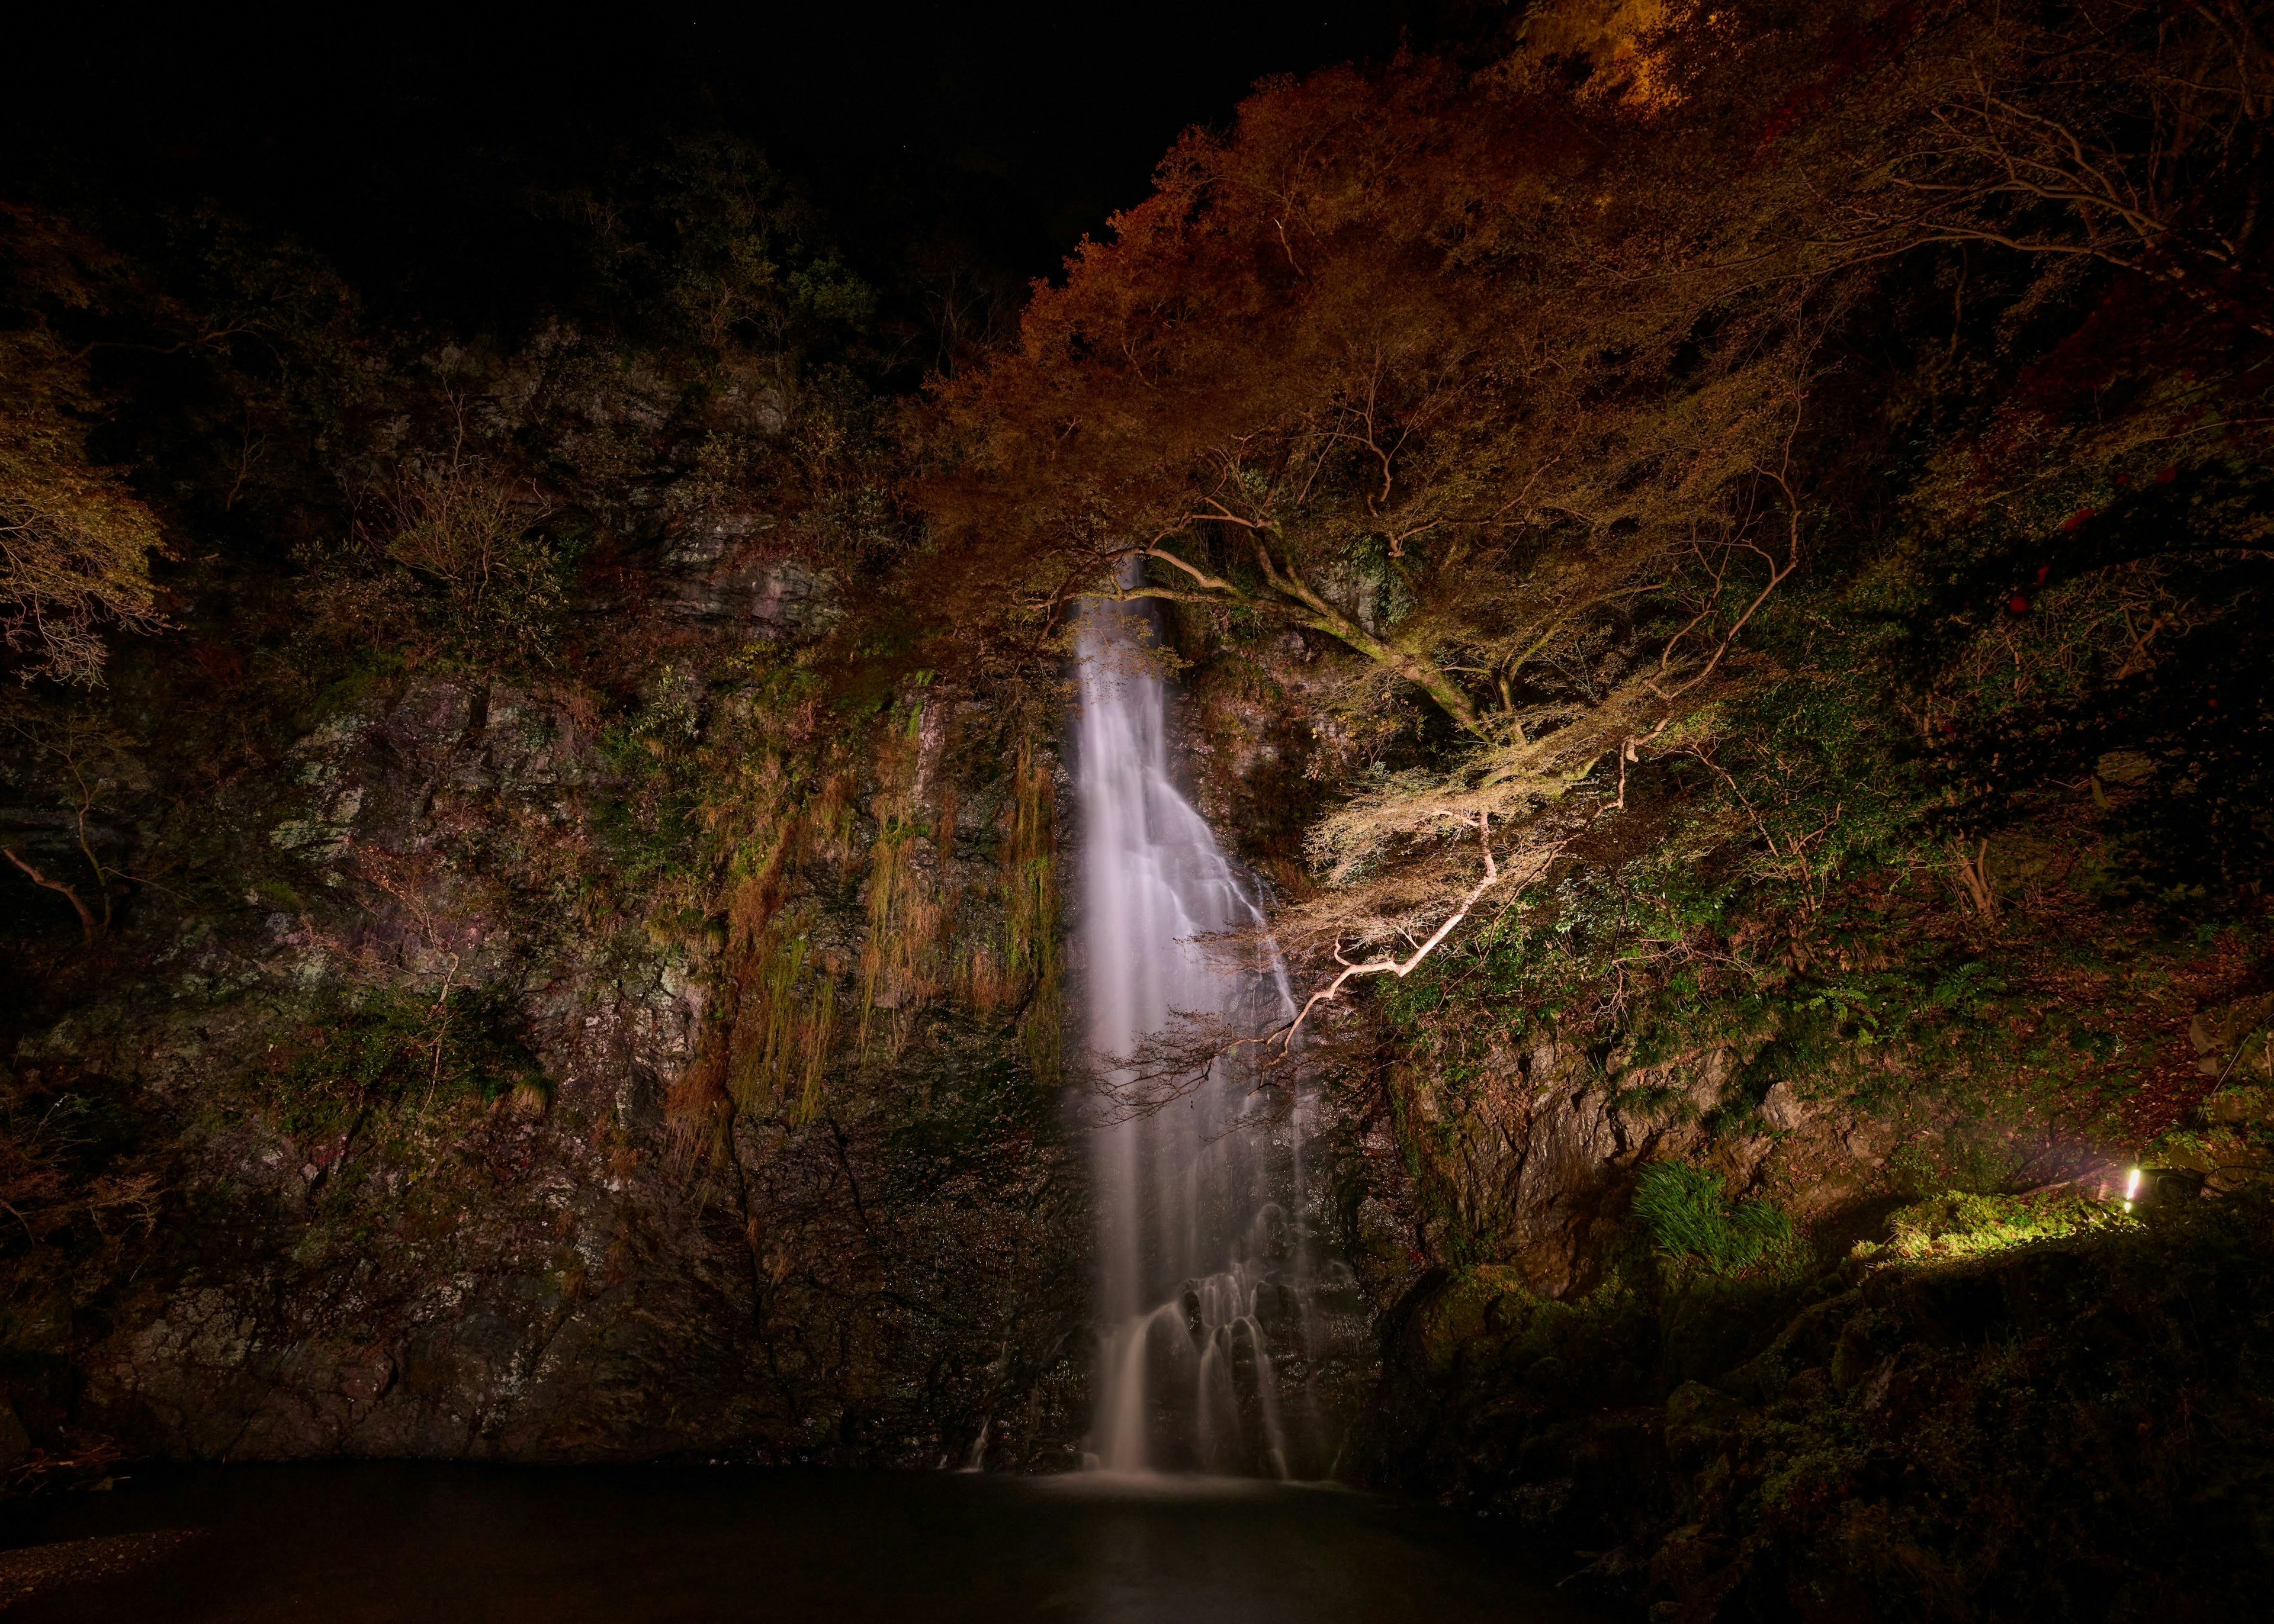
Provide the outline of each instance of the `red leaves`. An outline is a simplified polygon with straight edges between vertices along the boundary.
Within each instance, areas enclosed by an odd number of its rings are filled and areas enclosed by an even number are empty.
[[[2007,606],[2011,613],[2016,615],[2024,615],[2029,613],[2031,606],[2030,600],[2020,592],[2016,592],[2010,598]]]
[[[2061,528],[2065,533],[2074,533],[2085,523],[2096,515],[2096,510],[2089,506],[2080,508],[2063,522]]]
[[[2167,465],[2157,472],[2155,477],[2157,484],[2171,484],[2178,477],[2176,467]]]

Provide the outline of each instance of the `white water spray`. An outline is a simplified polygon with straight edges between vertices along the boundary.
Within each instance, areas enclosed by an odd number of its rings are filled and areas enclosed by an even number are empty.
[[[1300,1373],[1308,1362],[1311,1285],[1302,1174],[1305,1106],[1288,1068],[1280,1092],[1258,1091],[1253,1049],[1216,1062],[1201,1086],[1154,1111],[1111,1112],[1092,1138],[1101,1241],[1102,1330],[1091,1444],[1098,1465],[1113,1471],[1193,1470],[1265,1476],[1317,1475],[1325,1466]],[[1094,600],[1085,610],[1080,637],[1081,701],[1077,762],[1085,840],[1084,945],[1090,1050],[1103,1060],[1134,1056],[1146,1036],[1169,1029],[1176,1011],[1218,1020],[1244,1036],[1267,1033],[1293,1014],[1284,967],[1268,944],[1257,900],[1169,773],[1163,682],[1142,655],[1151,623],[1138,607]],[[1220,937],[1239,931],[1267,943],[1262,953],[1227,953]],[[1126,1068],[1106,1080],[1127,1086]]]

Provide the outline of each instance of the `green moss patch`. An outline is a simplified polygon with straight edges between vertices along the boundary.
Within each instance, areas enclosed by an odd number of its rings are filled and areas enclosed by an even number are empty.
[[[1891,1238],[1882,1245],[1861,1244],[1856,1252],[1861,1257],[1921,1262],[1984,1256],[2091,1231],[2134,1225],[2120,1207],[2067,1192],[2007,1196],[1949,1192],[1897,1211],[1890,1219]]]

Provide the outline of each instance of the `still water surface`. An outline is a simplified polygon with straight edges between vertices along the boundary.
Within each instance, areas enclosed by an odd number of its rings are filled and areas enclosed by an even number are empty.
[[[1544,1571],[1497,1551],[1461,1519],[1333,1490],[1216,1480],[1171,1488],[1093,1477],[1058,1480],[731,1469],[516,1469],[361,1464],[158,1472],[141,1468],[107,1495],[72,1495],[35,1530],[40,1542],[188,1530],[188,1537],[124,1572],[41,1590],[9,1610],[11,1624],[63,1620],[1096,1620],[1119,1624],[1513,1620],[1573,1624],[1590,1616],[1554,1595]]]

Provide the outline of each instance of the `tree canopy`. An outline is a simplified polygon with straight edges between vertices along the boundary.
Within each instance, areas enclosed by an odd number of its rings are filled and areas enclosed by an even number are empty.
[[[2239,11],[2111,3],[2063,7],[1570,5],[1536,9],[1525,41],[1482,67],[1427,57],[1262,86],[1227,134],[1192,132],[1162,164],[1155,192],[1071,260],[1064,286],[1036,289],[1017,354],[943,387],[930,508],[974,596],[1003,595],[1031,634],[1058,628],[1080,593],[1160,598],[1216,625],[1316,633],[1348,651],[1328,711],[1352,759],[1436,722],[1445,746],[1344,802],[1312,836],[1325,872],[1351,880],[1391,844],[1517,821],[1547,851],[1569,838],[1568,790],[1624,763],[1694,745],[1750,622],[1837,530],[1881,524],[1900,502],[1979,508],[1980,443],[1946,420],[1962,329],[1986,309],[2001,323],[1967,352],[1984,374],[2011,369],[2050,313],[2080,297],[2177,304],[2198,345],[2257,342],[2270,312],[2254,241],[2270,56]],[[2190,428],[2210,406],[2210,364],[2132,393],[2100,450]],[[1445,916],[1467,883],[1397,883],[1337,923],[1365,936]],[[1944,334],[1925,338],[1927,297],[1942,303]],[[1943,446],[1940,466],[1917,466],[1922,436]]]

